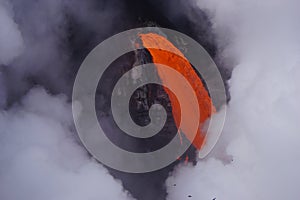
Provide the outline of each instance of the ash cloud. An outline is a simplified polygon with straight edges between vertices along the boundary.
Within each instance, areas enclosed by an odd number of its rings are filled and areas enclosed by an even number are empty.
[[[261,200],[266,199],[278,200],[283,199],[297,199],[300,195],[298,187],[300,183],[300,152],[298,147],[300,142],[299,127],[300,112],[299,108],[300,96],[299,80],[300,72],[300,45],[299,40],[300,26],[298,20],[300,16],[297,9],[300,5],[298,1],[273,1],[269,0],[264,2],[228,0],[224,1],[198,0],[197,5],[208,13],[211,18],[218,42],[219,48],[218,55],[233,67],[232,77],[229,84],[231,96],[228,109],[227,119],[221,139],[209,158],[199,161],[196,166],[180,166],[168,180],[167,185],[169,194],[168,199],[185,199],[190,195],[195,199],[215,199],[231,200],[244,199],[248,200],[257,199]]]

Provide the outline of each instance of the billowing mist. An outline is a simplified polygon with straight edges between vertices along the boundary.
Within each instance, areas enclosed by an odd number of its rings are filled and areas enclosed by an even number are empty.
[[[0,171],[0,198],[9,200],[12,199],[71,199],[131,199],[123,189],[120,182],[113,179],[108,173],[106,169],[97,163],[87,155],[86,151],[81,147],[72,131],[73,121],[70,110],[71,108],[64,95],[52,96],[41,88],[34,88],[27,94],[18,105],[11,107],[9,111],[2,111],[0,115],[1,136],[0,155],[1,166]]]
[[[71,104],[66,95],[61,93],[71,86],[71,81],[66,78],[71,67],[69,59],[71,55],[67,50],[67,28],[65,24],[68,19],[67,12],[71,16],[76,17],[83,23],[88,18],[92,20],[97,12],[89,9],[90,4],[74,0],[73,5],[61,0],[41,1],[20,1],[16,0],[8,1],[0,1],[0,109],[0,199],[6,200],[19,199],[30,199],[34,200],[49,199],[132,199],[128,193],[124,190],[120,181],[114,179],[105,168],[90,157],[77,138],[74,128],[71,110]],[[106,12],[103,17],[108,16]]]
[[[277,200],[286,199],[298,199],[300,195],[298,187],[300,183],[300,153],[299,148],[300,138],[299,129],[300,111],[299,107],[300,97],[300,25],[299,21],[300,15],[297,8],[300,6],[299,1],[242,1],[230,0],[222,1],[200,0],[196,4],[206,11],[211,18],[215,32],[218,38],[219,56],[232,65],[233,71],[229,85],[231,94],[226,121],[222,137],[215,149],[207,159],[199,161],[196,167],[190,166],[178,167],[176,171],[167,181],[169,195],[169,199],[183,199],[190,195],[195,199],[220,199],[224,200],[241,199]]]

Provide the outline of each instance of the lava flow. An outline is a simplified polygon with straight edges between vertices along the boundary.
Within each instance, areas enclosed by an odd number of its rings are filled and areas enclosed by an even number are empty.
[[[139,34],[143,45],[151,54],[153,63],[157,63],[161,64],[166,65],[178,71],[188,80],[196,94],[198,102],[200,115],[198,131],[194,139],[193,134],[188,130],[189,124],[185,124],[181,125],[181,131],[192,143],[199,151],[205,142],[206,133],[202,130],[204,122],[211,117],[212,114],[216,111],[209,94],[203,84],[201,78],[197,74],[189,62],[184,56],[182,52],[178,49],[168,40],[164,37],[160,35],[153,33],[148,33],[146,34]],[[181,115],[180,110],[183,109],[188,110],[192,114],[195,110],[192,105],[187,102],[178,102],[176,96],[168,88],[163,88],[168,95],[172,106],[172,114],[176,124],[177,128],[179,128]],[[168,72],[160,68],[157,68],[158,75],[161,80],[163,85],[169,81],[175,82],[169,74],[168,76]],[[180,84],[176,84],[176,88],[180,91],[186,89]],[[190,119],[191,121],[196,119]]]

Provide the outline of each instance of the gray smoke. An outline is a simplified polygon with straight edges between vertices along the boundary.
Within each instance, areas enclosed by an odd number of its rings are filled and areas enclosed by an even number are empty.
[[[231,0],[220,1],[216,0],[198,0],[196,4],[210,14],[219,47],[219,56],[232,65],[233,69],[232,78],[229,83],[231,96],[227,118],[222,137],[214,151],[209,158],[199,161],[196,167],[188,166],[179,167],[173,175],[168,179],[167,183],[169,194],[169,200],[184,199],[190,195],[195,199],[211,199],[236,200],[240,199],[251,200],[255,199],[264,200],[299,199],[300,193],[298,187],[300,183],[300,152],[299,148],[300,138],[299,132],[300,128],[299,120],[300,114],[299,104],[300,100],[300,44],[299,1],[293,0],[283,1],[279,0],[257,1]]]
[[[14,22],[13,17],[13,12],[11,6],[6,2],[0,2],[0,22],[2,29],[1,27],[0,34],[0,45],[1,43],[0,50],[1,54],[0,55],[0,64],[4,64],[7,65],[16,57],[22,53],[23,47],[23,40],[18,25]]]
[[[46,199],[132,199],[122,186],[120,181],[113,179],[105,168],[90,157],[78,141],[74,130],[70,102],[68,96],[59,93],[69,93],[72,85],[70,71],[75,70],[74,63],[69,48],[70,37],[67,23],[72,20],[79,24],[98,20],[100,24],[96,27],[92,26],[87,32],[91,32],[101,26],[105,29],[99,34],[100,38],[107,34],[107,30],[112,25],[108,19],[112,19],[117,12],[106,13],[93,10],[93,2],[54,0],[45,1],[39,0],[13,0],[9,1],[1,0],[0,5],[0,130],[0,199],[4,200],[23,199],[31,199],[35,200]]]
[[[92,0],[83,2],[78,0],[71,1],[63,0],[30,0],[26,1],[18,0],[3,0],[1,8],[1,26],[6,28],[1,29],[0,35],[1,45],[0,63],[3,65],[10,65],[1,70],[5,77],[7,83],[9,103],[17,100],[29,90],[32,86],[37,84],[44,86],[53,93],[64,93],[70,95],[72,88],[72,81],[82,56],[77,53],[85,54],[95,46],[93,46],[108,36],[113,28],[114,19],[120,15],[119,7],[109,3],[105,0],[99,1]],[[81,38],[89,38],[88,42]],[[74,28],[80,27],[80,30]]]

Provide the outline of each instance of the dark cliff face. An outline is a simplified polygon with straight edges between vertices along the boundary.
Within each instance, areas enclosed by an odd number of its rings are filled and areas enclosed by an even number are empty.
[[[152,23],[165,28],[168,28],[184,33],[199,42],[209,53],[213,58],[216,54],[216,47],[214,39],[214,35],[212,31],[211,24],[206,14],[194,4],[194,1],[190,0],[142,0],[144,1],[136,0],[127,0],[125,6],[125,8],[131,13],[128,17],[137,23],[135,23],[135,27],[136,26],[148,25]]]
[[[167,112],[167,120],[165,126],[159,133],[152,137],[145,139],[140,139],[132,137],[122,132],[116,125],[113,119],[110,106],[111,92],[119,79],[124,73],[133,68],[133,65],[137,65],[152,62],[150,54],[147,50],[139,50],[139,51],[126,54],[115,60],[105,72],[99,83],[96,98],[96,106],[98,113],[98,119],[107,136],[113,143],[122,148],[132,152],[150,152],[161,148],[167,144],[173,139],[177,140],[178,144],[181,144],[177,133],[177,129],[172,114],[172,107],[168,96],[162,86],[155,84],[148,84],[137,89],[131,97],[129,108],[133,121],[139,125],[144,126],[150,122],[149,113],[149,109],[155,102],[163,105]],[[195,148],[192,145],[183,156],[181,160],[176,161],[172,164],[158,171],[140,174],[131,174],[109,169],[111,174],[122,181],[123,185],[135,198],[143,200],[158,199],[156,200],[165,199],[167,195],[165,185],[165,181],[176,165],[180,162],[184,162],[186,157],[189,157],[190,162],[195,162],[196,158]],[[129,76],[127,81],[133,81],[133,79]],[[119,94],[123,95],[127,94]]]
[[[155,26],[173,29],[188,35],[203,45],[213,58],[216,54],[216,47],[213,34],[211,30],[211,24],[203,11],[189,4],[189,1],[173,0],[130,0],[124,1],[118,0],[114,0],[109,3],[109,1],[95,1],[95,5],[99,5],[99,12],[106,9],[107,4],[110,8],[114,5],[119,8],[120,13],[116,19],[115,27],[108,30],[105,34],[101,33],[101,37],[97,34],[97,30],[92,31],[83,27],[74,19],[70,15],[70,45],[75,62],[74,77],[76,74],[76,70],[86,55],[98,44],[106,38],[114,34],[128,29],[146,26]],[[155,150],[161,148],[175,137],[177,133],[177,129],[172,114],[172,108],[167,94],[161,86],[154,84],[149,84],[142,87],[135,91],[130,101],[130,113],[133,120],[140,125],[147,125],[149,121],[148,111],[152,104],[158,103],[164,106],[167,112],[167,122],[162,130],[156,136],[146,139],[137,139],[123,133],[116,125],[112,117],[110,105],[111,93],[116,83],[121,76],[135,65],[153,62],[150,53],[146,50],[142,50],[129,53],[122,56],[112,63],[99,83],[96,98],[96,106],[98,118],[100,123],[108,137],[114,143],[124,149],[135,152],[146,152]],[[116,178],[121,180],[125,189],[129,191],[134,198],[141,200],[161,200],[166,199],[167,194],[166,192],[165,181],[174,168],[177,164],[184,161],[187,155],[190,161],[195,163],[196,156],[195,149],[192,145],[183,156],[181,160],[178,160],[169,166],[157,171],[143,174],[131,174],[109,169],[109,172]],[[225,81],[229,78],[227,72],[221,68],[221,72]]]

